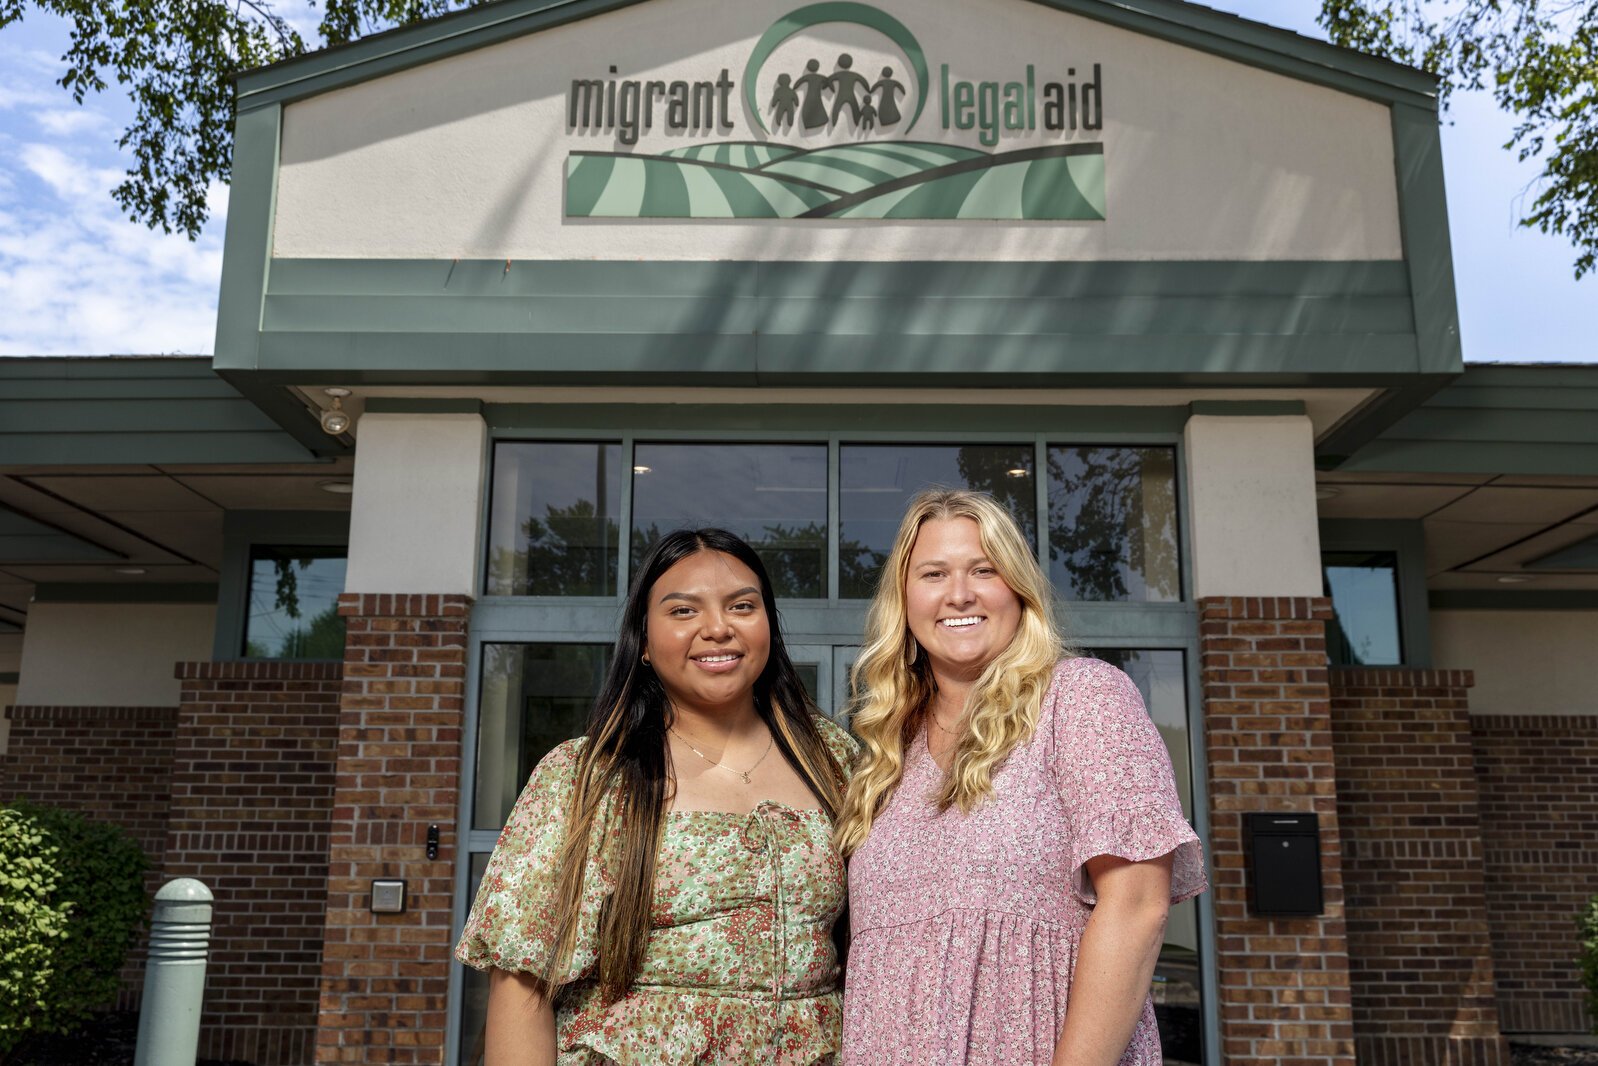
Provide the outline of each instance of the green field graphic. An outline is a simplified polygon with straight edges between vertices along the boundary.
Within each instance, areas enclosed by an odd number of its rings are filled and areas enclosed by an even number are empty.
[[[574,218],[790,218],[992,220],[1102,220],[1105,216],[1104,156],[1102,143],[1045,146],[993,153],[958,146],[914,141],[880,141],[806,149],[764,142],[727,142],[672,149],[659,154],[583,151],[569,154],[566,174],[565,215]]]

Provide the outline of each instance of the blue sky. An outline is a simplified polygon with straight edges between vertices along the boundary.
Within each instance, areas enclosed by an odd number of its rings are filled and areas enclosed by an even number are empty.
[[[153,232],[127,220],[109,194],[128,164],[115,143],[131,108],[113,89],[79,107],[55,84],[66,39],[64,24],[31,11],[24,23],[0,31],[0,354],[210,353],[213,343],[214,315],[227,201],[224,187],[212,193],[213,218],[197,242]],[[1457,97],[1443,139],[1462,336],[1468,361],[1598,361],[1598,275],[1573,281],[1568,243],[1515,225],[1523,204],[1534,196],[1537,170],[1502,149],[1512,125],[1486,96]],[[1214,0],[1211,6],[1317,37],[1318,0]]]

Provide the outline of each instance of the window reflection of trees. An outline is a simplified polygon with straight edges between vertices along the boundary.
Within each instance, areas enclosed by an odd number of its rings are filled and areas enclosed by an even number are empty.
[[[1047,529],[1051,577],[1065,600],[1174,602],[1180,598],[1180,572],[1173,448],[1055,447],[1047,449],[1048,504]],[[617,594],[619,523],[584,497],[521,520],[514,545],[497,544],[490,547],[487,580],[489,594],[540,596],[609,596]],[[827,523],[814,521],[803,523],[773,523],[733,530],[749,540],[769,568],[777,597],[820,598],[826,596]],[[1031,452],[991,444],[955,448],[956,486],[989,493],[1015,517],[1029,542],[1036,537],[1036,489]],[[839,543],[840,593],[845,598],[869,598],[892,543],[848,535],[847,500],[845,534]],[[635,564],[665,530],[653,523],[630,531],[629,548]],[[937,483],[929,481],[904,486],[901,507],[917,491]]]
[[[1049,547],[1052,578],[1064,599],[1092,601],[1174,601],[1181,598],[1173,449],[1163,448],[1055,447],[1048,449],[1049,503]]]

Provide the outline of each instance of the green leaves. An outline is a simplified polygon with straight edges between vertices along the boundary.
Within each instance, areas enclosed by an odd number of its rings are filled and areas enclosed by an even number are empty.
[[[0,809],[0,867],[11,872],[0,886],[0,927],[13,935],[0,934],[0,1054],[8,1047],[7,1040],[30,1031],[67,1032],[115,999],[121,967],[144,921],[147,903],[142,881],[147,860],[127,832],[112,824],[92,821],[75,812],[21,802]],[[20,929],[8,929],[10,912],[22,917],[29,916]],[[11,905],[21,903],[24,912],[14,912]]]
[[[1598,894],[1588,900],[1585,908],[1577,918],[1578,942],[1578,961],[1583,985],[1586,991],[1587,1005],[1594,1033],[1598,1033]]]
[[[210,216],[209,194],[213,184],[230,181],[232,146],[232,78],[243,71],[444,13],[480,0],[325,0],[318,36],[309,40],[267,0],[125,0],[111,5],[99,0],[0,0],[0,31],[34,9],[61,16],[73,26],[59,83],[80,105],[89,94],[107,91],[114,82],[134,103],[134,118],[117,143],[132,154],[133,164],[112,195],[131,218],[169,233],[175,230],[195,240]]]
[[[1441,77],[1441,98],[1445,106],[1453,89],[1490,89],[1501,108],[1519,119],[1507,148],[1517,151],[1519,160],[1542,163],[1535,196],[1520,225],[1567,237],[1576,249],[1574,272],[1577,279],[1598,267],[1598,4],[1588,0],[1323,0],[1319,21],[1336,43],[1422,68]]]

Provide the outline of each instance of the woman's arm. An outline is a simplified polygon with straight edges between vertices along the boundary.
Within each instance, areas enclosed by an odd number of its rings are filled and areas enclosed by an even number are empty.
[[[534,990],[529,975],[491,969],[485,1040],[485,1066],[553,1066],[556,1061],[556,1036],[554,1012],[551,1003]]]
[[[1169,907],[1173,853],[1136,863],[1106,855],[1087,860],[1085,867],[1098,896],[1079,948],[1063,1029],[1052,1060],[1054,1066],[1114,1066],[1124,1054],[1143,1008],[1162,943]]]

